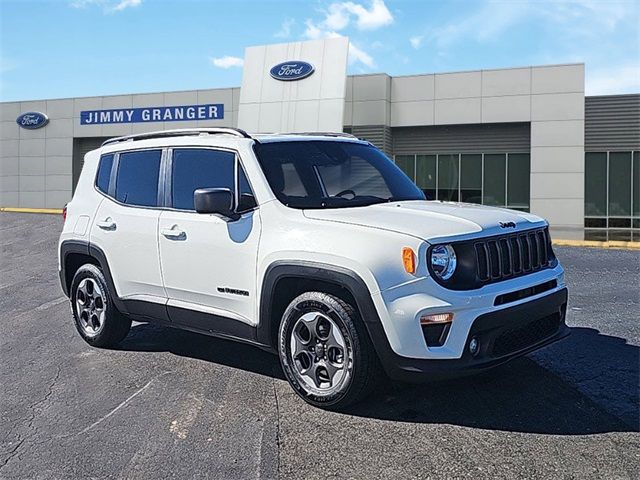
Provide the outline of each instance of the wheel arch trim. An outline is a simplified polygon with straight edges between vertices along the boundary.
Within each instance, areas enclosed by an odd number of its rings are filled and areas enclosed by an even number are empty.
[[[377,330],[377,326],[381,328],[381,322],[369,289],[363,279],[356,272],[344,267],[303,260],[278,260],[269,265],[266,270],[263,279],[260,297],[259,308],[258,339],[263,343],[272,345],[274,349],[278,346],[273,344],[273,330],[279,320],[273,318],[272,312],[275,300],[276,287],[279,281],[288,278],[296,278],[321,281],[341,286],[347,290],[355,300],[357,308],[371,339],[375,340],[371,329]],[[374,340],[374,347],[378,350],[378,346]]]
[[[102,250],[97,246],[83,240],[64,240],[60,246],[60,280],[63,291],[68,298],[71,293],[69,290],[70,282],[67,282],[67,274],[66,270],[67,262],[67,257],[71,254],[81,254],[95,259],[98,263],[105,277],[109,289],[113,294],[112,300],[119,311],[126,314],[129,313],[125,303],[120,298],[114,283],[106,256]]]

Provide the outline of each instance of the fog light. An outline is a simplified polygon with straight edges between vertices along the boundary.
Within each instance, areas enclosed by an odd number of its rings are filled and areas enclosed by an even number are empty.
[[[453,313],[441,313],[437,314],[424,315],[420,317],[420,324],[423,326],[433,324],[450,323],[453,318]]]
[[[469,343],[469,349],[470,353],[474,356],[476,356],[479,351],[479,342],[476,337],[473,337]]]

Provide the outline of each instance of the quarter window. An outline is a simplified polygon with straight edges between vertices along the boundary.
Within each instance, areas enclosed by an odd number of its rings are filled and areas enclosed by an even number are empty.
[[[155,207],[157,205],[158,193],[158,184],[162,151],[160,150],[149,150],[145,151],[139,151],[122,153],[119,155],[117,176],[116,181],[115,196],[116,200],[122,203],[130,205]]]
[[[109,189],[110,177],[113,165],[114,155],[112,154],[101,156],[97,174],[96,179],[96,186],[102,193],[108,194]]]

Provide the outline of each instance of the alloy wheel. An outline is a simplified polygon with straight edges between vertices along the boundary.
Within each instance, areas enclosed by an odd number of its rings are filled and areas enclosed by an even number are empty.
[[[76,311],[82,328],[85,334],[92,337],[98,334],[101,330],[104,324],[106,312],[106,300],[101,288],[96,281],[90,278],[84,278],[77,287],[76,294]]]
[[[301,316],[295,323],[291,333],[290,344],[290,352],[293,362],[293,372],[297,379],[310,390],[326,394],[340,384],[347,372],[351,354],[344,337],[338,326],[331,318],[320,312],[308,312]]]

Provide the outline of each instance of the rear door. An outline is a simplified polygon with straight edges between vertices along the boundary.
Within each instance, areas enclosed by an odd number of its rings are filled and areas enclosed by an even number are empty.
[[[167,170],[167,208],[161,213],[159,225],[159,244],[163,278],[168,297],[169,312],[172,321],[201,329],[243,334],[243,326],[251,326],[256,324],[256,284],[257,249],[261,230],[261,219],[252,192],[236,153],[232,151],[208,148],[174,148],[170,153]],[[199,214],[195,212],[193,197],[195,189],[206,187],[229,188],[236,195],[236,202],[241,201],[241,217],[234,221],[209,214]]]
[[[91,229],[91,243],[101,249],[106,257],[117,292],[117,295],[135,306],[140,301],[159,303],[167,303],[161,275],[157,234],[160,213],[159,206],[160,177],[163,149],[151,149],[125,152],[102,156],[98,171],[96,187],[105,197],[100,204]]]

